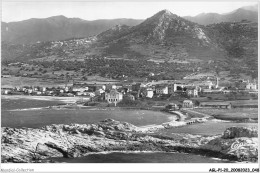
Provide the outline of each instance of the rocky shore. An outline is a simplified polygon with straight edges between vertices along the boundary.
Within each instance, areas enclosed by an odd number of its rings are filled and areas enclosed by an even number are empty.
[[[81,157],[94,152],[115,151],[153,151],[176,152],[181,152],[198,154],[207,156],[236,161],[242,161],[257,162],[258,158],[258,134],[257,129],[241,127],[233,127],[229,128],[221,135],[212,136],[184,134],[177,134],[170,137],[147,133],[142,129],[126,122],[121,122],[110,119],[107,119],[95,124],[78,124],[62,125],[64,124],[46,126],[38,129],[26,128],[14,128],[2,127],[1,131],[2,135],[1,140],[2,143],[1,147],[2,151],[1,157],[2,163],[7,162],[15,163],[46,162],[52,162],[51,158],[56,157],[67,157],[65,158]]]

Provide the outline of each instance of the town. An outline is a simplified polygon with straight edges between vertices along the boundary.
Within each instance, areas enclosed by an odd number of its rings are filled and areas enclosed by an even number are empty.
[[[5,2],[4,18],[2,22],[1,67],[1,163],[54,163],[224,163],[250,163],[246,169],[258,170],[258,99],[258,4],[241,2],[224,3],[190,2],[186,3],[164,2],[105,2],[83,2],[68,2],[38,3],[33,2],[9,4]],[[193,167],[168,164],[170,171],[194,171]],[[60,171],[75,171],[81,167],[62,164],[60,168],[53,166]],[[144,166],[143,171],[165,171],[166,167],[150,167]],[[213,170],[208,167],[200,166],[199,172]],[[138,168],[132,165],[128,168],[124,166],[122,172]],[[98,171],[100,167],[94,165],[93,170]],[[119,167],[111,166],[118,171]],[[42,171],[35,167],[34,171]]]
[[[225,108],[231,108],[233,103],[237,100],[244,100],[244,103],[251,100],[256,100],[255,104],[245,104],[239,106],[246,107],[257,107],[257,99],[258,89],[256,81],[245,81],[241,80],[236,82],[236,87],[227,87],[219,86],[219,78],[212,78],[216,80],[195,80],[191,81],[187,79],[179,80],[164,80],[144,82],[120,82],[112,84],[107,83],[105,84],[96,83],[88,84],[87,82],[83,83],[76,82],[71,84],[65,84],[65,86],[53,87],[31,86],[19,86],[7,88],[2,88],[2,95],[18,95],[41,96],[75,97],[78,97],[78,103],[83,103],[86,105],[97,105],[101,102],[107,106],[117,106],[121,101],[121,106],[136,106],[135,101],[140,100],[144,102],[160,101],[166,104],[167,103],[174,104],[173,108],[191,108],[199,106],[200,107]],[[2,75],[2,78],[6,78],[11,77],[6,75]],[[234,106],[239,107],[236,103]]]

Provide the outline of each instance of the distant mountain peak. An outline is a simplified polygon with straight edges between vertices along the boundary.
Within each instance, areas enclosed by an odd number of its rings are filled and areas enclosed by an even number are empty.
[[[165,44],[174,44],[180,41],[177,38],[184,38],[185,40],[192,39],[198,41],[200,45],[204,46],[210,44],[210,40],[205,33],[204,30],[194,23],[186,20],[174,14],[167,10],[162,10],[157,13],[140,24],[130,29],[129,34],[131,34],[130,39],[135,38],[141,42],[145,42],[147,43],[164,45]],[[181,40],[180,43],[181,45]]]
[[[172,14],[169,10],[165,9],[163,10],[162,10],[158,13],[169,14],[169,15]]]
[[[258,4],[257,4],[250,6],[245,6],[241,8],[247,10],[248,10],[256,12],[258,12]]]
[[[170,12],[169,10],[166,9],[162,10],[157,13],[150,18],[163,18],[167,17],[170,18],[168,17],[173,18],[179,17],[178,16]]]
[[[162,10],[160,11],[144,21],[141,25],[141,26],[144,25],[151,25],[155,26],[165,24],[178,18],[179,18],[178,16],[172,13],[168,10]]]
[[[59,15],[55,16],[49,17],[46,19],[67,19],[67,17],[63,15]]]
[[[197,15],[192,17],[190,16],[184,16],[184,18],[193,22],[203,25],[207,25],[216,23],[227,22],[238,22],[245,19],[254,22],[258,22],[258,4],[255,5],[242,7],[227,13],[217,14],[219,13],[201,13]]]

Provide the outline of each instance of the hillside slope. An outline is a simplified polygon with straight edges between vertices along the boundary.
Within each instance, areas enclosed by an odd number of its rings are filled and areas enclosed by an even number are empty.
[[[29,44],[38,42],[62,40],[72,38],[77,38],[86,37],[98,34],[116,25],[121,25],[125,24],[131,26],[139,24],[143,20],[127,19],[122,19],[102,20],[88,21],[77,18],[68,18],[64,16],[55,16],[50,18],[42,19],[31,19],[23,21],[17,22],[12,22],[8,23],[2,22],[1,28],[2,40],[8,42],[15,44],[19,43],[22,44]]]

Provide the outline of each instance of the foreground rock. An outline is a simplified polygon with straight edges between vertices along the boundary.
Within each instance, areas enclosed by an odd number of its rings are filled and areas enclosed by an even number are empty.
[[[40,129],[22,128],[18,129],[5,127],[1,128],[2,136],[1,140],[2,142],[2,151],[1,158],[2,162],[17,162],[21,163],[32,162],[50,162],[52,157],[81,157],[93,152],[110,151],[162,151],[169,152],[176,151],[190,153],[200,154],[213,157],[238,161],[249,161],[254,162],[258,160],[257,150],[258,144],[257,131],[254,129],[242,129],[237,127],[233,127],[226,130],[222,136],[207,136],[184,134],[177,134],[173,137],[169,137],[146,133],[144,133],[137,127],[129,123],[116,121],[111,119],[108,119],[96,124],[86,124],[54,125],[46,126]],[[239,143],[239,147],[235,147],[237,143]]]
[[[239,161],[249,161],[254,162],[258,160],[258,130],[257,128],[237,127],[231,127],[227,129],[224,132],[223,136],[210,141],[204,146],[202,148],[208,149],[214,151],[219,151],[222,153],[230,154],[231,155],[236,156]]]
[[[223,136],[224,139],[230,139],[242,137],[258,137],[258,129],[254,128],[241,127],[239,128],[235,127],[231,127],[227,129],[226,129]]]

